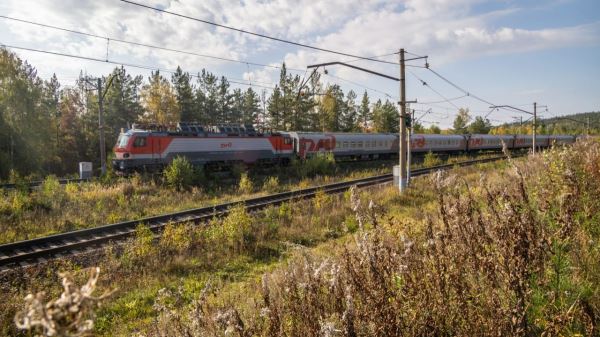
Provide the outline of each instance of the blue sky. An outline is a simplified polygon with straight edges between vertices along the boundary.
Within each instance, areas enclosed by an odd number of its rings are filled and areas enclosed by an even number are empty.
[[[369,56],[393,53],[402,47],[411,52],[428,56],[432,68],[470,92],[495,104],[511,104],[530,111],[533,101],[549,107],[542,115],[546,117],[600,109],[600,1],[555,0],[551,1],[409,0],[403,1],[365,0],[342,0],[320,1],[309,0],[247,1],[208,0],[200,1],[138,0],[142,3],[252,31],[358,55]],[[115,0],[101,1],[5,0],[0,3],[0,15],[43,23],[105,36],[262,64],[279,65],[284,61],[302,76],[308,64],[352,59],[344,56],[313,51],[245,35],[140,8]],[[254,86],[259,91],[277,82],[279,70],[173,53],[111,42],[109,46],[109,60],[167,69],[181,65],[184,70],[194,73],[203,68],[220,75]],[[106,58],[107,41],[39,27],[0,18],[0,43],[98,58]],[[56,73],[64,85],[71,85],[81,70],[91,75],[107,74],[115,66],[94,62],[16,51],[38,69],[40,76],[46,78]],[[361,94],[366,89],[374,102],[377,98],[397,100],[398,83],[346,68],[328,67],[329,76],[322,75],[324,83],[339,83],[346,91],[351,89]],[[425,69],[411,67],[407,77],[407,98],[425,102],[442,100],[430,87],[448,98],[460,96],[460,92]],[[412,107],[432,111],[422,119],[447,127],[451,125],[457,106],[468,108],[476,115],[488,115],[488,104],[467,97],[447,103],[417,104]],[[399,67],[358,60],[356,65],[397,76]],[[488,117],[497,124],[521,115],[500,110],[491,112]],[[151,71],[131,68],[130,73],[148,76]],[[382,59],[396,61],[398,56],[392,55]],[[429,87],[422,86],[417,77],[426,81]],[[422,61],[413,61],[413,65],[422,65]]]

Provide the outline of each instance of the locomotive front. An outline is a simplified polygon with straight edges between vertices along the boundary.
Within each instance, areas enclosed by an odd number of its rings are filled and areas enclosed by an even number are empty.
[[[115,145],[114,149],[115,157],[112,162],[113,169],[118,172],[128,172],[144,167],[149,164],[148,159],[152,157],[151,149],[149,145],[150,141],[148,132],[139,130],[129,130],[126,132],[121,132]]]

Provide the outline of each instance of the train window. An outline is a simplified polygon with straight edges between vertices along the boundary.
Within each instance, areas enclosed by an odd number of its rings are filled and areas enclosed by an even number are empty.
[[[355,148],[356,146],[356,142],[355,141],[351,141],[350,145],[351,143],[350,147],[351,145],[351,148]]]
[[[381,141],[378,142],[380,148],[381,147],[383,146],[383,142]]]
[[[357,147],[360,148],[364,147],[363,146],[363,142],[362,141],[358,141],[357,143]]]
[[[348,148],[348,141],[344,141],[343,144],[343,146],[344,148]]]
[[[128,142],[130,138],[131,137],[125,134],[121,134],[117,142],[119,147],[123,148],[123,147],[127,146]]]
[[[284,137],[284,143],[285,145],[289,145],[292,144],[292,139],[288,137]]]
[[[142,147],[146,146],[146,137],[136,137],[134,141],[134,147]]]

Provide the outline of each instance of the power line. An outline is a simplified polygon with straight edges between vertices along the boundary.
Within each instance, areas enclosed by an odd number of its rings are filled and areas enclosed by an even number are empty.
[[[119,0],[122,2],[141,7],[172,15],[191,20],[238,32],[276,41],[315,50],[336,54],[376,62],[392,64],[398,64],[396,63],[356,55],[313,46],[292,41],[274,37],[259,33],[248,31],[241,29],[193,17],[186,15],[173,12],[128,0]]]
[[[411,75],[418,79],[423,85],[427,87],[434,92],[444,100],[442,102],[448,103],[455,107],[455,108],[459,110],[460,108],[449,99],[447,98],[439,92],[431,87],[428,83],[423,80],[411,71],[408,71]]]
[[[375,89],[366,86],[359,83],[336,76],[329,74],[325,74],[326,76],[334,78],[342,81],[347,82],[371,91],[379,93],[393,99],[398,99],[398,97],[397,96],[393,96],[388,93]]]
[[[183,54],[206,58],[214,59],[224,61],[269,68],[280,69],[283,67],[247,61],[231,59],[223,57],[198,53],[189,51],[164,47],[143,43],[106,36],[103,36],[71,29],[45,24],[1,15],[0,18],[2,18],[19,22],[38,26],[58,30],[81,35],[100,39],[108,41],[123,43],[137,46]],[[304,69],[286,68],[289,70],[300,72],[304,72]]]
[[[490,105],[497,105],[493,103],[492,103],[477,96],[462,88],[446,78],[440,74],[429,67],[426,68],[438,77],[457,89],[462,92],[466,95],[474,98],[475,99]]]
[[[374,59],[398,54],[398,52],[392,52],[394,53],[390,53],[382,55],[371,56],[366,59]],[[350,60],[342,61],[344,63],[349,63],[363,60],[366,58],[358,58]],[[397,63],[392,63],[395,65],[400,65]]]
[[[440,101],[434,101],[424,102],[420,102],[420,104],[424,104],[426,105],[433,104],[442,103],[446,102],[446,100],[442,100]],[[461,95],[456,97],[447,99],[447,101],[452,101],[457,100],[468,96],[466,95]]]
[[[118,65],[135,68],[149,70],[157,70],[173,74],[177,71],[162,68],[121,62],[113,61],[106,59],[101,59],[77,55],[56,52],[36,49],[9,45],[4,44],[0,43],[0,46],[13,49],[22,50],[40,53],[72,58],[80,59],[84,60]],[[243,85],[260,87],[273,90],[273,87],[269,87],[256,84],[251,84],[239,81],[243,81],[244,80],[233,79],[227,78],[227,82]],[[200,77],[192,73],[189,73],[191,77]]]

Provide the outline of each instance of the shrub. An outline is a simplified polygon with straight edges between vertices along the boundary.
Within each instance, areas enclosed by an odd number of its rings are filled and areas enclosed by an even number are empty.
[[[175,189],[179,191],[190,187],[194,181],[194,170],[190,162],[184,157],[176,157],[171,163],[164,171],[164,176],[168,185]]]
[[[160,241],[160,247],[169,253],[181,253],[190,248],[192,242],[191,231],[189,227],[183,224],[167,224],[164,229],[161,236]]]
[[[123,262],[126,266],[143,268],[154,263],[154,257],[158,251],[154,244],[154,234],[150,229],[150,228],[142,223],[139,223],[135,231],[135,237],[127,244],[123,258]]]
[[[330,203],[332,199],[331,196],[326,193],[321,189],[319,189],[315,194],[314,198],[313,199],[313,205],[315,209],[315,210],[319,211],[327,207]]]
[[[215,245],[225,245],[233,249],[234,251],[239,252],[245,248],[250,231],[252,220],[242,203],[231,208],[228,215],[220,221],[216,221],[212,223],[208,232],[208,236]]]
[[[336,168],[335,163],[335,158],[333,154],[329,152],[327,153],[318,153],[315,155],[304,160],[295,160],[291,163],[294,170],[299,177],[310,177],[318,175],[325,175],[334,173]]]
[[[423,164],[425,167],[429,167],[441,165],[442,161],[438,156],[438,155],[430,151],[424,156],[424,160]]]
[[[242,194],[248,194],[252,193],[254,188],[251,179],[249,178],[247,173],[242,173],[240,177],[239,183],[238,186],[238,191]]]
[[[279,178],[275,176],[270,176],[270,177],[266,179],[263,185],[262,189],[267,192],[271,193],[275,193],[280,191],[281,190],[279,180]]]

